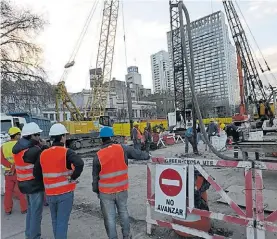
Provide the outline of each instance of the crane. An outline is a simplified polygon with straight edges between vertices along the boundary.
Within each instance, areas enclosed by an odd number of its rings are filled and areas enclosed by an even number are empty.
[[[272,112],[269,103],[270,99],[267,95],[264,87],[259,75],[252,53],[251,48],[240,20],[233,3],[231,0],[223,0],[224,7],[227,17],[232,36],[234,40],[237,52],[239,56],[239,61],[241,61],[241,67],[243,71],[243,76],[241,74],[238,68],[240,80],[241,82],[243,77],[243,87],[239,89],[244,91],[240,93],[242,102],[242,94],[243,92],[245,102],[247,105],[254,104],[260,115],[260,103],[264,103],[265,106],[270,116]],[[244,114],[247,112],[239,112]]]
[[[91,70],[91,76],[90,80],[91,86],[91,90],[90,95],[87,102],[86,110],[89,110],[86,113],[87,117],[94,119],[104,115],[108,97],[109,93],[112,68],[114,52],[114,48],[116,35],[117,25],[119,6],[119,0],[105,0],[102,20],[100,36],[96,64],[96,68]]]
[[[86,104],[85,112],[81,112],[74,103],[66,89],[65,80],[61,80],[57,85],[56,92],[56,104],[57,120],[60,121],[59,113],[60,103],[61,101],[63,112],[65,108],[69,110],[73,121],[81,121],[95,119],[102,121],[109,125],[109,116],[104,116],[104,112],[106,107],[109,90],[109,85],[111,78],[113,58],[117,24],[119,5],[119,0],[105,0],[102,17],[101,29],[96,64],[96,68],[91,70],[90,87],[91,85],[90,95]],[[99,0],[95,2],[92,8],[75,47],[68,63],[65,65],[62,79],[66,78],[70,69],[74,66],[75,62],[74,60],[89,26]]]

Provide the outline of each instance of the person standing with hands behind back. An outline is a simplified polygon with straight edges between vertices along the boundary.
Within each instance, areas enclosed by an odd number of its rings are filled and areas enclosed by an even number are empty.
[[[51,214],[54,237],[56,239],[67,239],[68,224],[73,205],[74,193],[76,186],[76,180],[81,174],[83,170],[84,164],[83,160],[72,150],[65,147],[67,130],[64,125],[58,123],[53,125],[50,129],[49,135],[53,141],[52,147],[44,151],[40,156],[40,160],[37,161],[34,170],[34,177],[39,180],[43,179],[47,201],[49,204]]]

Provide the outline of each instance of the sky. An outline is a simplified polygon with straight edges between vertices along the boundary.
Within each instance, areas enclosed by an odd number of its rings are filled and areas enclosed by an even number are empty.
[[[119,80],[124,80],[127,71],[124,47],[123,15],[124,16],[127,56],[127,66],[134,65],[139,66],[139,71],[142,75],[142,82],[145,87],[152,88],[151,62],[150,55],[161,50],[167,50],[167,39],[166,32],[170,30],[169,0],[123,0],[120,4],[119,16],[118,20],[112,76]],[[17,6],[32,10],[34,12],[41,15],[48,23],[35,41],[43,48],[42,63],[48,75],[48,81],[52,83],[57,83],[61,78],[63,71],[63,67],[67,63],[82,29],[89,12],[96,0],[12,0]],[[277,0],[260,1],[256,0],[247,0],[241,1],[237,0],[237,3],[241,10],[255,38],[262,53],[271,69],[271,74],[267,73],[262,75],[262,79],[265,84],[271,83],[273,85],[277,86],[277,39]],[[85,38],[75,59],[75,63],[65,80],[69,92],[78,92],[85,88],[89,88],[89,69],[95,67],[100,31],[100,27],[103,4],[103,0],[99,0],[99,2]],[[198,1],[194,0],[192,1],[184,1],[188,9],[192,21],[210,14],[217,11],[224,11],[223,5],[221,0],[206,0]],[[259,50],[249,32],[243,19],[241,19],[250,43],[263,68],[265,65]]]

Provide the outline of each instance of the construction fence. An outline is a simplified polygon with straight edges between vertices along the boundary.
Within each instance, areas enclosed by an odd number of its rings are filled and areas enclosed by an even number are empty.
[[[277,233],[277,207],[273,212],[266,216],[264,203],[265,193],[263,182],[263,171],[277,171],[277,162],[247,161],[236,161],[183,158],[167,158],[159,157],[153,158],[147,166],[147,233],[152,234],[152,225],[169,228],[175,230],[178,234],[198,236],[198,237],[211,239],[227,238],[221,235],[212,234],[207,230],[196,229],[192,225],[194,224],[189,225],[189,221],[198,220],[198,225],[206,222],[199,219],[208,218],[242,226],[246,231],[247,239],[266,239],[266,232]],[[244,172],[244,178],[245,210],[241,207],[225,192],[223,188],[205,169],[207,167],[220,168],[241,168]],[[233,210],[233,215],[227,215],[222,213],[211,211],[207,208],[199,206],[199,202],[200,198],[196,198],[196,191],[201,189],[196,184],[196,174],[202,176],[206,181],[222,198],[229,206]],[[157,213],[170,216],[171,220],[161,220]],[[199,193],[204,193],[207,187]],[[190,219],[194,216],[194,219]]]

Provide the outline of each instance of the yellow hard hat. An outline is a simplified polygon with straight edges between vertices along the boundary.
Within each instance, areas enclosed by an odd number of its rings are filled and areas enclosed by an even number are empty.
[[[140,124],[138,122],[134,122],[134,126],[138,126]]]
[[[15,135],[22,132],[21,131],[18,127],[11,127],[8,132],[8,133],[10,136]]]

